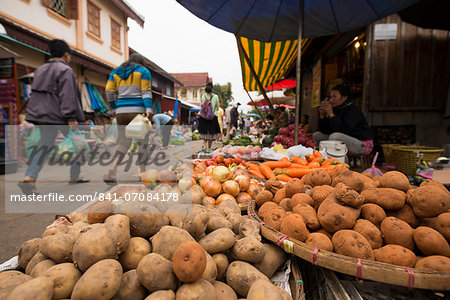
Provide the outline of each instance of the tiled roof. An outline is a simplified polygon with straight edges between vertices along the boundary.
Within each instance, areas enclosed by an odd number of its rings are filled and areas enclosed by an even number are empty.
[[[207,72],[202,72],[204,73],[169,73],[184,85],[184,87],[203,87],[205,86],[207,82],[212,82],[212,81],[211,77],[210,79]]]

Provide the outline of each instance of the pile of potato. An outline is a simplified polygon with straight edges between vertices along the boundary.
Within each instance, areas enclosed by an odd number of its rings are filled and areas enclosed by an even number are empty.
[[[61,225],[47,228],[41,237],[24,242],[19,253],[19,264],[26,272],[8,271],[0,273],[0,300],[35,299],[93,299],[97,300],[108,299],[201,299],[210,300],[246,298],[250,300],[269,299],[293,299],[287,292],[271,284],[269,279],[286,260],[286,253],[280,248],[270,243],[262,242],[259,224],[254,220],[242,215],[238,203],[227,198],[219,204],[206,207],[198,204],[193,204],[190,211],[164,213],[159,206],[152,203],[136,203],[126,202],[117,207],[112,202],[99,202],[90,207],[89,213],[75,215],[71,226]]]
[[[258,215],[266,224],[292,238],[317,248],[353,257],[426,270],[450,272],[450,194],[441,183],[429,179],[417,187],[410,186],[408,179],[405,175],[397,171],[387,172],[383,176],[371,178],[346,169],[340,169],[329,173],[323,170],[318,170],[299,179],[293,179],[285,185],[276,180],[272,179],[265,182],[265,189],[256,196],[256,203],[259,208]]]

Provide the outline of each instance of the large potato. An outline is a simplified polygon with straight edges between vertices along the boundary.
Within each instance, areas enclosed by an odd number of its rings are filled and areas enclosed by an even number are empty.
[[[216,279],[219,280],[223,281],[224,280],[224,276],[229,264],[229,262],[228,258],[225,254],[221,253],[215,253],[217,254],[213,254],[212,257],[216,265],[217,269],[217,274]]]
[[[186,241],[178,246],[172,257],[172,262],[173,270],[178,279],[183,282],[193,282],[199,279],[202,275],[206,267],[207,261],[206,255],[204,250],[201,245],[194,241]]]
[[[219,281],[215,281],[213,284],[214,287],[216,292],[216,300],[237,300],[237,296],[235,292],[231,287],[224,283]]]
[[[15,287],[9,294],[6,298],[6,300],[48,300],[52,299],[53,289],[54,284],[52,279],[45,277],[39,277],[34,279],[33,279],[23,283]]]
[[[221,228],[227,228],[232,229],[233,227],[232,223],[224,216],[219,214],[220,215],[216,215],[210,216],[208,221],[207,224],[206,232],[211,232]]]
[[[370,260],[374,260],[374,255],[370,244],[364,236],[353,230],[340,230],[333,235],[332,240],[333,245],[336,253],[346,255],[352,257]]]
[[[117,215],[113,215],[107,218],[104,222],[105,226],[110,230],[111,234],[115,240],[117,248],[119,254],[127,249],[130,238],[130,225],[129,218],[123,215],[119,214]]]
[[[334,192],[333,192],[321,203],[318,209],[317,214],[318,219],[322,227],[331,233],[335,232],[342,229],[352,229],[360,213],[360,208],[357,209],[349,206],[343,205],[336,198]]]
[[[112,203],[107,201],[100,201],[102,202],[97,202],[90,206],[87,216],[88,223],[91,224],[98,223],[102,223],[110,216],[114,214],[116,210],[116,206]]]
[[[30,275],[31,277],[35,278],[43,275],[44,272],[51,267],[52,267],[57,264],[52,260],[50,259],[46,259],[36,264],[36,266],[31,270]]]
[[[165,258],[171,260],[174,252],[180,244],[186,241],[194,241],[191,235],[185,230],[177,227],[171,226],[163,226],[160,231],[151,238],[152,249],[153,253],[159,254]]]
[[[414,213],[412,207],[407,204],[405,204],[401,209],[393,211],[387,211],[387,216],[392,216],[404,221],[410,225],[413,228],[417,227],[419,223],[419,220]]]
[[[356,192],[361,193],[364,187],[364,181],[361,177],[361,174],[349,170],[345,170],[340,173],[332,180],[332,186],[335,187],[338,183],[342,183],[351,188],[355,190]]]
[[[390,244],[374,250],[374,256],[376,261],[397,265],[413,268],[416,263],[416,255],[410,250],[404,247],[398,245]]]
[[[81,271],[85,271],[94,264],[102,260],[116,258],[118,251],[115,239],[111,235],[110,231],[104,224],[98,226],[89,228],[87,231],[81,234],[74,244],[73,248],[72,257],[75,264]],[[94,224],[93,226],[98,224]]]
[[[160,290],[176,290],[178,281],[173,271],[172,263],[161,255],[154,253],[146,255],[140,262],[136,270],[139,280],[144,287],[151,292],[154,292]]]
[[[413,239],[414,230],[405,222],[401,220],[394,217],[386,217],[381,224],[380,228],[383,235],[384,240],[385,244],[394,244],[402,246],[412,251],[414,250],[414,237]]]
[[[206,254],[206,267],[202,275],[201,274],[201,279],[203,279],[208,281],[211,283],[212,283],[217,279],[218,271],[215,261],[212,257],[212,256],[207,253]]]
[[[212,254],[222,252],[229,249],[234,245],[236,241],[236,237],[232,230],[226,228],[222,228],[208,234],[199,241],[199,243],[208,253]]]
[[[242,237],[246,237],[250,236],[254,237],[258,240],[261,241],[260,230],[261,225],[256,221],[255,220],[248,217],[242,217],[241,222],[239,225],[239,236]]]
[[[73,224],[70,228],[68,232],[68,234],[71,234],[74,238],[75,241],[83,232],[89,225],[89,223],[80,221]]]
[[[414,231],[414,240],[417,246],[422,253],[428,256],[435,255],[440,255],[450,257],[450,247],[448,243],[444,237],[437,231],[431,228],[423,226],[418,226]]]
[[[374,189],[370,189],[364,190],[361,194],[364,198],[366,203],[374,203],[380,206],[385,209],[390,210],[396,210],[400,209],[404,206],[406,198],[406,194],[399,190],[391,188],[376,188]]]
[[[242,261],[246,261],[252,263],[256,263],[262,261],[265,257],[265,250],[263,244],[253,236],[248,236],[236,241],[236,242],[231,250],[231,254],[237,259]]]
[[[271,300],[283,300],[283,297],[280,290],[269,281],[263,280],[264,279],[259,279],[254,282],[251,286],[248,292],[247,299],[248,300],[273,299]]]
[[[71,263],[61,263],[50,268],[45,271],[42,275],[51,278],[54,282],[53,293],[53,299],[59,299],[70,298],[74,287],[76,283],[81,277],[81,272]]]
[[[433,256],[429,256],[422,259],[421,259],[416,263],[415,268],[424,270],[433,271],[446,272],[450,272],[450,258],[444,256],[434,255]]]
[[[69,227],[66,225],[61,224],[59,225],[47,227],[42,235],[42,239],[43,238],[47,236],[59,234],[65,234],[69,232]]]
[[[238,261],[234,261],[228,267],[226,276],[227,280],[227,284],[235,290],[240,296],[247,297],[248,292],[251,286],[256,280],[261,279],[268,281],[270,283],[269,279],[262,273],[250,264],[246,262]]]
[[[381,187],[384,188],[392,188],[406,192],[410,187],[409,181],[407,177],[407,176],[400,172],[396,171],[389,171],[384,174],[381,177],[379,181]]]
[[[192,283],[183,284],[176,292],[176,299],[183,300],[216,300],[216,294],[214,286],[210,282],[200,279]]]
[[[284,190],[285,196],[288,198],[290,198],[296,194],[299,193],[303,193],[305,192],[305,188],[304,184],[301,180],[297,178],[294,178],[284,185]]]
[[[20,285],[34,278],[32,277],[24,274],[18,271],[12,270],[14,271],[5,271],[0,273],[0,299],[4,300],[6,297],[15,287]]]
[[[286,212],[280,207],[278,206],[260,215],[260,218],[269,226],[276,230],[280,230],[281,224],[283,220],[286,216]],[[261,209],[264,208],[264,204],[261,208]]]
[[[411,191],[408,195],[409,196],[407,200],[409,205],[413,208],[415,216],[429,218],[435,217],[444,212],[448,211],[450,207],[450,193],[443,191],[439,186],[433,185],[425,185]]]
[[[263,260],[252,265],[269,278],[271,278],[275,273],[285,262],[287,258],[286,252],[282,249],[276,245],[267,243],[263,243],[265,255]]]
[[[313,203],[312,207],[318,207],[329,195],[331,193],[334,191],[334,188],[330,186],[324,185],[326,186],[317,186],[311,189],[310,194],[311,199],[312,197]]]
[[[386,218],[386,214],[384,210],[379,206],[377,204],[369,203],[368,203],[361,206],[361,218],[369,221],[373,224],[379,227],[380,226],[382,221]]]
[[[118,210],[118,212],[123,214],[129,218],[129,223],[131,236],[137,236],[145,238],[149,238],[155,234],[164,226],[169,225],[169,218],[165,214],[160,212],[157,208],[152,205],[148,203],[142,203],[126,202],[122,204]]]
[[[280,227],[280,231],[286,235],[290,237],[298,240],[302,242],[306,239],[309,234],[309,232],[304,221],[302,216],[294,213],[285,217],[282,222]]]
[[[72,293],[71,300],[104,300],[111,299],[119,290],[122,278],[122,267],[118,261],[110,259],[106,259],[95,263],[86,271],[76,283]]]
[[[182,228],[187,231],[190,235],[196,238],[200,237],[205,231],[207,227],[207,224],[209,217],[208,213],[205,209],[204,211],[198,210],[194,210],[190,212],[189,212],[185,218],[184,221],[183,226]]]
[[[450,241],[450,212],[446,212],[439,215],[436,220],[436,225],[435,229],[441,233],[447,240],[448,241]]]
[[[342,183],[338,183],[335,187],[335,191],[334,191],[336,199],[339,201],[343,202],[345,204],[354,208],[359,208],[364,202],[364,197],[351,188]]]
[[[381,247],[383,244],[383,238],[380,230],[373,224],[370,221],[362,219],[358,219],[360,220],[357,220],[353,229],[355,231],[359,233],[365,237],[369,242],[373,250]]]
[[[58,263],[68,262],[72,262],[72,251],[75,241],[72,235],[68,234],[56,234],[58,235],[53,235],[43,238],[40,244],[39,250],[42,254]]]
[[[21,268],[26,269],[26,267],[29,262],[38,251],[39,251],[39,247],[41,240],[40,238],[34,238],[23,243],[18,253],[18,263]]]
[[[309,234],[306,240],[305,241],[306,244],[312,246],[312,247],[321,249],[333,252],[333,245],[330,238],[324,234],[319,232],[314,232],[310,234]]]
[[[25,270],[25,274],[30,275],[34,267],[40,262],[47,259],[47,257],[40,252],[37,252],[29,262]]]
[[[170,290],[161,290],[153,293],[144,299],[147,300],[175,300],[176,298],[174,291]]]
[[[113,299],[116,300],[126,300],[130,299],[137,300],[142,300],[146,297],[147,293],[146,289],[142,286],[138,279],[136,270],[131,270],[122,274],[122,279],[121,284],[119,290]]]
[[[318,218],[317,219],[317,214],[313,207],[307,204],[304,203],[300,203],[293,207],[292,211],[294,214],[298,214],[301,215],[307,227],[312,230],[316,230],[320,228],[320,224]]]
[[[129,240],[128,246],[126,250],[120,254],[119,259],[124,271],[133,270],[131,269],[136,269],[140,261],[143,257],[151,252],[151,246],[149,242],[143,238],[139,237],[134,237]]]
[[[232,229],[235,234],[239,234],[239,231],[240,225],[243,219],[243,216],[239,213],[231,213],[227,215],[226,218],[232,225]]]

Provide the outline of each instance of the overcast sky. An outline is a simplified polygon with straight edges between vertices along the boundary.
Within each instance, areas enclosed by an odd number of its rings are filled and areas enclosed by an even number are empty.
[[[236,41],[234,35],[213,26],[198,18],[174,0],[127,0],[145,19],[144,29],[140,27],[137,23],[129,19],[129,45],[165,70],[170,73],[199,72],[208,72],[214,83],[223,85],[231,81],[234,100],[246,105],[249,100],[243,88],[241,71]]]

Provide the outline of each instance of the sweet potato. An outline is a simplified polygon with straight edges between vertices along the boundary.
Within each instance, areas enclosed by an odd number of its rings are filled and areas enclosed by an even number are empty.
[[[334,234],[332,238],[332,242],[336,253],[346,255],[352,257],[365,259],[370,260],[374,260],[374,255],[370,244],[366,238],[357,232],[352,230],[340,230]]]
[[[421,259],[416,263],[415,268],[423,270],[433,271],[444,272],[450,272],[450,258],[444,256],[434,255],[433,256],[429,256],[422,259]]]
[[[436,220],[436,225],[435,229],[439,232],[445,237],[447,241],[450,241],[450,212],[446,212],[439,215]]]
[[[375,189],[370,189],[364,190],[361,194],[364,198],[366,203],[374,203],[380,206],[384,209],[391,210],[396,210],[400,209],[404,206],[406,198],[406,194],[399,190],[391,188],[377,188]]]
[[[413,268],[416,263],[416,255],[410,250],[404,247],[398,245],[390,244],[374,250],[374,256],[376,261],[397,265]]]
[[[430,183],[429,185],[422,186],[414,190],[410,193],[407,200],[409,205],[413,208],[414,214],[419,217],[424,217],[428,218],[435,217],[444,212],[448,211],[450,207],[450,193],[444,191],[439,187]]]
[[[407,177],[403,173],[396,171],[389,171],[384,174],[381,177],[379,181],[381,187],[384,188],[392,188],[406,192],[410,187],[409,181]]]
[[[444,237],[437,231],[428,227],[420,226],[415,229],[414,234],[414,240],[417,246],[422,253],[428,256],[435,255],[440,255],[450,257],[450,247],[448,243]]]
[[[294,195],[298,193],[304,193],[305,191],[304,183],[298,178],[293,178],[293,179],[286,183],[285,188],[284,186],[285,191],[285,195],[287,198],[291,198]]]
[[[414,237],[413,239],[414,230],[405,222],[401,220],[394,217],[386,217],[382,222],[380,228],[383,235],[385,244],[394,244],[402,246],[412,251],[414,250]]]
[[[286,235],[287,235],[292,238],[296,239],[302,242],[304,242],[307,237],[309,234],[309,232],[304,221],[302,216],[294,213],[290,215],[285,217],[282,222],[280,227],[280,231]]]
[[[361,206],[361,218],[365,219],[369,221],[373,224],[379,227],[380,226],[382,221],[386,218],[386,214],[384,210],[379,206],[375,204],[372,203],[368,203]]]
[[[333,244],[330,239],[330,238],[325,235],[325,234],[317,232],[312,232],[314,233],[309,234],[306,240],[305,241],[306,244],[312,246],[312,247],[321,249],[326,250],[332,252],[333,250]]]
[[[365,237],[369,242],[373,250],[381,247],[383,243],[383,240],[381,232],[378,228],[378,227],[371,223],[370,221],[362,219],[358,219],[360,220],[357,220],[353,229],[355,231],[359,233]]]

